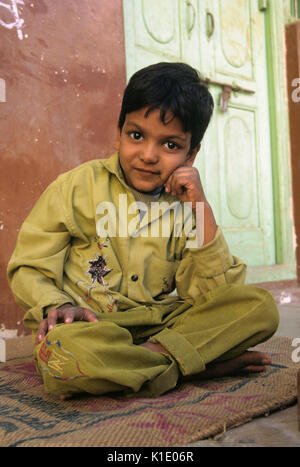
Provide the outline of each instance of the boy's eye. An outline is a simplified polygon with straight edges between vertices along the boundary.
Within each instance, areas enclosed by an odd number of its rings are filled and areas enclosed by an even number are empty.
[[[141,139],[142,137],[141,133],[137,131],[134,131],[130,132],[130,135],[132,139],[137,140],[137,141]]]
[[[173,142],[170,141],[165,144],[166,145],[168,149],[172,150],[177,149],[179,148],[177,144]]]

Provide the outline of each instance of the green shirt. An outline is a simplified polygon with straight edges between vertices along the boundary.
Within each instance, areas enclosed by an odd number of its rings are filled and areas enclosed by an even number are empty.
[[[125,311],[142,305],[162,309],[173,309],[184,302],[193,304],[199,295],[227,283],[244,283],[246,267],[242,261],[230,253],[222,232],[219,226],[214,241],[199,248],[186,248],[187,234],[181,224],[181,236],[175,233],[176,216],[173,210],[166,207],[159,212],[156,221],[160,226],[164,219],[170,219],[170,234],[166,236],[151,237],[151,223],[147,215],[139,216],[141,224],[137,224],[137,208],[130,213],[124,209],[124,201],[134,209],[141,200],[147,207],[153,199],[170,206],[177,199],[163,191],[152,198],[132,191],[125,182],[119,163],[117,152],[111,158],[90,161],[60,176],[44,192],[21,228],[16,247],[8,266],[8,278],[17,303],[26,311],[24,322],[29,327],[35,329],[43,317],[43,312],[68,302],[74,305],[91,309],[97,314]],[[114,219],[116,232],[111,231],[103,235],[106,203],[115,208]],[[137,235],[136,224],[141,229]]]

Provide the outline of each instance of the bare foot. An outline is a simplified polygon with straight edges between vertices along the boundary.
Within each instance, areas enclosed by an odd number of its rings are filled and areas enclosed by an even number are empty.
[[[270,364],[271,360],[269,356],[261,352],[251,351],[247,351],[239,356],[230,360],[208,364],[203,372],[196,374],[182,377],[183,381],[201,380],[214,378],[228,376],[240,375],[258,372],[262,372],[266,371],[266,365]]]
[[[148,341],[139,345],[142,346],[154,352],[156,352],[170,354],[161,344],[149,342]]]

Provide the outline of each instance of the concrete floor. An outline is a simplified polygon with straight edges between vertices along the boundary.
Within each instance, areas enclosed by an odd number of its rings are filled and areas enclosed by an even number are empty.
[[[274,412],[267,416],[259,417],[241,426],[232,429],[214,440],[212,439],[204,440],[188,445],[194,447],[300,447],[300,431],[298,431],[297,404],[282,410]],[[285,288],[281,287],[273,289],[270,285],[268,288],[273,295],[277,303],[280,315],[280,324],[276,334],[277,336],[296,337],[300,338],[300,288],[296,287]]]

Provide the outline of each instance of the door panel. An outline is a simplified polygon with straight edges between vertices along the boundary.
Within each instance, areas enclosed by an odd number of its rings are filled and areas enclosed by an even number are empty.
[[[241,1],[223,0],[218,2],[218,9],[215,21],[215,30],[216,34],[215,39],[215,68],[220,73],[234,75],[241,78],[248,79],[253,79],[252,57],[251,30],[251,16],[249,8],[249,3],[247,0]]]
[[[152,53],[155,52],[159,53],[162,51],[166,54],[175,58],[180,56],[180,43],[179,24],[178,7],[177,0],[164,0],[162,3],[161,0],[143,0],[134,2],[135,7],[136,31],[136,45],[143,49],[148,50]]]

